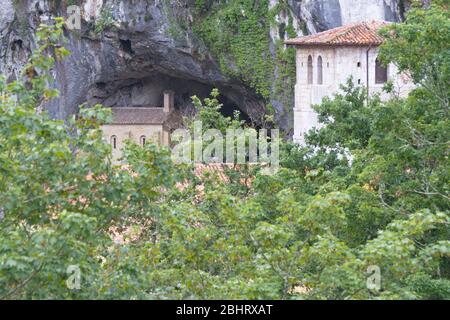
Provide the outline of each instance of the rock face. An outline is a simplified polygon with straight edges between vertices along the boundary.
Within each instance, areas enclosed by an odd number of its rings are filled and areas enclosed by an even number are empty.
[[[53,117],[62,119],[77,112],[79,104],[101,103],[110,107],[139,106],[162,106],[162,91],[168,89],[176,91],[176,106],[183,111],[189,110],[191,95],[206,96],[214,86],[221,90],[223,103],[230,110],[237,107],[258,123],[266,111],[267,101],[256,94],[254,90],[239,80],[225,75],[208,49],[194,34],[190,28],[180,31],[173,28],[177,20],[192,21],[195,0],[170,1],[166,0],[136,0],[132,1],[112,0],[63,1],[38,0],[2,0],[0,4],[0,72],[12,80],[18,77],[18,71],[26,61],[33,47],[33,35],[39,23],[58,15],[66,16],[68,3],[81,3],[83,16],[81,30],[67,32],[68,42],[66,46],[73,54],[65,61],[57,64],[54,71],[55,85],[60,90],[60,98],[49,103],[46,108]],[[373,19],[399,20],[402,13],[399,7],[400,0],[288,0],[298,35],[317,32],[355,21]],[[293,97],[283,104],[278,97],[273,96],[271,100],[277,116],[284,110],[293,110]],[[281,127],[286,129],[293,120],[288,117],[276,117]],[[276,0],[271,0],[270,5],[278,4]]]
[[[346,24],[366,20],[384,20],[393,22],[400,21],[404,10],[402,0],[289,0],[291,6],[295,9],[297,16],[305,22],[310,33],[320,32]]]

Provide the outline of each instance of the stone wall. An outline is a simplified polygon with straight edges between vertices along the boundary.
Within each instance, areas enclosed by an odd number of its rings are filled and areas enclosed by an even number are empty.
[[[318,127],[317,117],[311,106],[320,103],[325,96],[332,96],[333,93],[340,91],[340,85],[346,83],[350,76],[355,84],[363,86],[367,88],[367,78],[369,78],[368,87],[370,95],[379,94],[384,101],[393,95],[406,96],[413,86],[408,76],[404,74],[398,74],[397,68],[392,63],[388,67],[388,81],[392,81],[394,88],[394,92],[390,94],[383,92],[384,84],[377,84],[375,80],[375,63],[378,53],[378,48],[358,47],[339,47],[329,48],[318,47],[314,48],[301,48],[297,49],[297,78],[294,113],[294,141],[300,143],[304,142],[304,134],[314,127]],[[323,60],[322,66],[323,70],[323,84],[317,84],[318,74],[317,60],[320,55]],[[313,84],[308,84],[308,58],[311,55],[313,59]],[[369,72],[367,77],[367,53],[368,57]]]
[[[115,125],[106,125],[102,126],[103,133],[106,140],[110,143],[112,143],[111,139],[113,136],[117,137],[117,141],[116,148],[112,150],[114,159],[119,159],[121,156],[121,151],[125,145],[125,141],[128,139],[140,144],[142,135],[146,138],[146,142],[152,140],[152,141],[169,147],[170,140],[168,131],[164,130],[162,125],[130,125],[119,124]]]

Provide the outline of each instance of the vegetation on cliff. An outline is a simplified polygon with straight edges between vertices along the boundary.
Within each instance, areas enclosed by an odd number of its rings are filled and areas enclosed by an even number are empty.
[[[276,97],[289,106],[292,99],[295,82],[295,50],[291,48],[285,48],[283,41],[286,33],[291,37],[297,36],[293,26],[293,16],[287,1],[280,1],[274,8],[269,8],[269,1],[246,0],[220,1],[213,1],[197,0],[196,4],[193,30],[205,43],[219,62],[222,70],[225,74],[239,79],[251,87],[269,103],[270,99]],[[281,39],[276,39],[273,45],[270,35],[271,29],[277,30]],[[288,17],[288,24],[278,23],[275,18],[280,15]]]

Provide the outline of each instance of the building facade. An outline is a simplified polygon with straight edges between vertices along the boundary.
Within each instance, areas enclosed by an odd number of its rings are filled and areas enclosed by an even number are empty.
[[[170,135],[180,124],[181,119],[178,114],[174,109],[174,92],[170,91],[164,91],[164,107],[134,107],[112,108],[113,118],[113,122],[102,126],[105,139],[111,144],[114,160],[120,159],[122,155],[122,150],[127,140],[130,140],[142,145],[149,141],[166,146],[170,146]]]
[[[382,89],[387,81],[392,81],[396,93],[404,97],[412,88],[412,83],[406,75],[399,74],[397,68],[391,64],[385,68],[378,59],[378,47],[385,41],[378,33],[379,29],[385,26],[388,22],[377,21],[361,22],[340,27],[316,34],[286,41],[286,44],[295,46],[297,50],[296,58],[297,78],[295,89],[294,124],[294,142],[304,145],[305,135],[310,129],[319,127],[317,116],[312,107],[313,105],[320,104],[323,98],[339,91],[341,86],[352,76],[355,85],[365,86],[369,94],[379,93],[382,99],[388,98],[387,94],[383,93]]]

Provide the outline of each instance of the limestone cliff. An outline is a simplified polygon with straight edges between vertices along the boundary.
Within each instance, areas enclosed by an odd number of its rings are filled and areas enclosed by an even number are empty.
[[[0,72],[12,80],[18,77],[18,71],[25,62],[33,47],[33,36],[37,26],[55,16],[65,16],[69,5],[78,4],[82,9],[82,30],[67,31],[68,42],[66,47],[73,53],[66,61],[57,64],[54,70],[55,85],[60,91],[60,98],[46,106],[51,115],[57,118],[64,118],[76,112],[81,103],[102,103],[109,107],[162,105],[162,89],[173,89],[176,93],[176,103],[179,109],[188,110],[190,98],[194,94],[205,96],[214,86],[220,89],[223,101],[229,112],[235,106],[256,122],[261,122],[265,114],[273,113],[278,124],[289,133],[292,118],[294,73],[292,67],[294,63],[282,44],[283,39],[308,33],[314,33],[354,21],[368,19],[382,19],[397,21],[401,19],[405,8],[403,0],[234,0],[230,1],[210,0],[129,0],[71,0],[2,0],[0,4]]]

